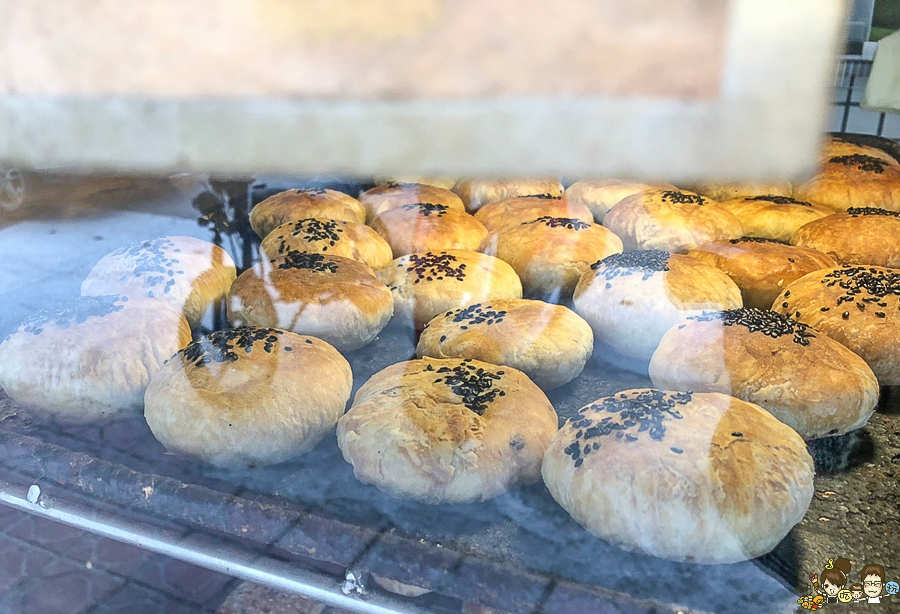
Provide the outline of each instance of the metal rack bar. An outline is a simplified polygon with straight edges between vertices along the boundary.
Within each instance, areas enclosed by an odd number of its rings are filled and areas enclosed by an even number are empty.
[[[856,78],[856,72],[851,72],[850,79],[847,89],[847,94],[844,103],[844,112],[841,125],[841,132],[846,132],[849,118],[850,109],[852,105],[852,99],[853,89]]]
[[[5,479],[0,479],[0,502],[20,510],[115,540],[232,576],[292,592],[314,600],[362,614],[414,614],[419,610],[404,602],[379,594],[372,594],[364,600],[356,596],[343,594],[335,577],[294,566],[288,563],[265,557],[246,549],[195,533],[184,538],[179,534],[146,526],[95,508],[89,508],[64,497],[56,497],[51,489],[42,490],[36,485],[25,486],[14,484]]]

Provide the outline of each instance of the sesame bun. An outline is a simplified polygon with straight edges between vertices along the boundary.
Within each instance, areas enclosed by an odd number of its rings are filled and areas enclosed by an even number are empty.
[[[593,223],[593,217],[589,209],[583,205],[573,203],[564,198],[540,195],[527,197],[512,197],[493,202],[483,206],[475,214],[475,218],[481,222],[489,231],[502,231],[545,216],[567,218],[573,218],[586,223]]]
[[[370,225],[389,244],[395,257],[421,252],[457,249],[464,250],[476,250],[488,231],[479,221],[464,211],[450,208],[446,205],[427,203],[416,203],[403,205],[389,210],[375,218]]]
[[[375,374],[357,392],[352,407],[339,421],[337,430],[338,444],[346,461],[353,465],[355,477],[364,483],[373,484],[390,496],[413,499],[432,504],[482,501],[500,494],[516,484],[536,482],[540,476],[540,463],[547,446],[557,429],[558,418],[546,396],[522,373],[510,367],[459,359],[424,359],[397,363]]]
[[[840,264],[866,264],[900,269],[900,243],[897,239],[900,234],[900,213],[878,208],[850,208],[845,212],[832,215],[806,225],[796,231],[791,240],[793,244],[819,250],[828,254]]]
[[[765,239],[744,237],[727,241],[716,241],[705,244],[688,252],[688,256],[696,258],[721,270],[729,276],[741,290],[743,307],[769,309],[782,290],[795,280],[812,271],[835,266],[834,260],[818,250],[798,247]]]
[[[586,406],[557,433],[545,456],[541,473],[552,496],[572,517],[593,534],[627,550],[637,551],[670,560],[703,563],[732,563],[757,557],[773,549],[805,515],[813,494],[813,461],[802,438],[760,407],[719,393],[666,392],[653,389],[636,389],[601,398]]]
[[[506,263],[496,258],[473,251],[455,250],[438,252],[427,252],[400,257],[378,272],[378,277],[393,293],[395,314],[401,322],[411,322],[419,331],[436,315],[453,309],[491,300],[522,298],[522,285],[514,270]]]
[[[566,307],[525,299],[507,299],[475,304],[438,315],[427,324],[419,340],[416,352],[418,357],[449,358],[470,358],[498,365],[508,365],[525,373],[535,384],[546,390],[562,386],[579,375],[593,350],[593,334],[587,322]]]
[[[586,206],[591,212],[595,221],[601,224],[610,209],[625,198],[644,191],[655,189],[677,189],[674,185],[663,183],[641,183],[616,179],[608,179],[604,180],[587,180],[579,181],[569,186],[565,192],[565,198],[569,203]]]
[[[362,193],[359,198],[365,210],[367,224],[383,213],[401,206],[418,203],[428,203],[445,206],[451,209],[466,211],[462,201],[458,196],[448,189],[423,183],[409,183],[389,182]]]
[[[312,189],[293,189],[274,194],[253,207],[249,216],[251,227],[260,238],[264,238],[276,228],[286,223],[308,218],[317,218],[332,219],[362,224],[366,222],[365,210],[359,201],[346,194],[334,190],[314,188]]]
[[[832,210],[825,206],[798,200],[789,197],[766,194],[721,201],[720,206],[734,215],[741,222],[745,236],[762,238],[785,242],[789,242],[794,232],[803,225],[832,214]]]
[[[439,176],[402,176],[398,177],[384,178],[379,183],[390,183],[401,184],[405,183],[418,184],[442,188],[449,190],[455,185],[456,179]]]
[[[507,198],[528,196],[545,195],[553,197],[562,196],[564,189],[563,185],[555,179],[517,180],[485,180],[459,180],[453,187],[453,192],[458,194],[469,212],[475,212],[486,204]]]
[[[271,328],[244,327],[217,331],[188,345],[154,375],[145,395],[145,417],[155,437],[171,452],[182,454],[222,467],[251,467],[278,463],[307,452],[334,428],[350,397],[353,376],[349,364],[333,347],[321,340]]]
[[[622,251],[622,241],[607,228],[575,219],[544,216],[509,229],[490,233],[481,244],[480,251],[497,257],[510,264],[522,280],[525,296],[544,299],[554,302],[569,300],[581,274],[590,269],[591,264],[608,256]]]
[[[644,250],[651,249],[682,253],[709,241],[739,238],[742,234],[741,223],[737,218],[710,199],[693,193],[679,190],[653,190],[642,192],[626,198],[613,207],[604,219],[604,225],[621,238],[626,250]]]
[[[724,183],[702,183],[690,185],[690,190],[716,201],[722,201],[755,196],[763,194],[775,196],[790,197],[793,191],[793,185],[788,182],[765,183],[749,182],[728,182]]]
[[[776,299],[772,309],[811,326],[844,345],[865,360],[883,386],[900,385],[900,312],[900,270],[880,267],[844,265],[840,267],[813,272],[794,282]]]
[[[393,311],[393,303],[390,291],[378,279],[370,268],[357,261],[342,257],[290,251],[283,258],[258,264],[244,272],[235,282],[229,295],[227,307],[229,321],[235,326],[254,326],[278,328],[321,338],[344,352],[358,349],[370,343],[389,321]]]
[[[580,278],[574,294],[574,308],[591,326],[596,340],[603,342],[625,356],[648,360],[652,355],[664,334],[674,325],[693,315],[698,315],[706,310],[722,310],[742,307],[740,289],[723,271],[696,259],[660,251],[638,251],[611,256],[596,264]]]
[[[649,373],[655,387],[674,390],[692,390],[696,392],[721,392],[761,406],[806,439],[842,434],[863,427],[873,412],[878,401],[879,389],[876,377],[862,359],[842,345],[816,330],[770,310],[754,309],[739,309],[720,312],[711,312],[691,318],[668,331],[651,359]]]
[[[152,376],[166,360],[191,341],[190,328],[181,311],[162,301],[146,299],[132,299],[122,296],[79,297],[53,310],[41,312],[26,320],[0,344],[0,384],[12,401],[67,422],[86,422],[111,419],[141,409],[144,391]]]
[[[82,296],[98,296],[119,294],[133,298],[148,298],[162,300],[182,310],[191,326],[197,326],[208,309],[226,296],[236,276],[234,261],[223,249],[208,242],[185,236],[168,236],[133,244],[116,250],[101,258],[82,283],[81,292]]]
[[[260,246],[261,257],[271,259],[280,257],[290,251],[318,253],[341,256],[361,262],[375,269],[382,267],[392,260],[391,248],[384,239],[370,227],[357,223],[317,218],[309,218],[281,225],[264,238]]]
[[[898,161],[885,151],[875,147],[857,144],[837,136],[832,135],[827,137],[820,157],[823,162],[833,157],[856,155],[867,155],[882,160],[891,164],[898,164]]]
[[[809,181],[796,187],[794,196],[799,199],[819,203],[836,211],[844,211],[852,207],[879,207],[895,211],[900,210],[900,165],[869,155],[856,154],[832,157],[827,160],[817,175]]]

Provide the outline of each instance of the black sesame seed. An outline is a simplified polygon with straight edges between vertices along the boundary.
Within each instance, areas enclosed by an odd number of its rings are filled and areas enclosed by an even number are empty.
[[[866,172],[872,172],[877,174],[881,174],[885,172],[885,168],[888,166],[888,162],[871,156],[859,154],[853,154],[855,155],[838,156],[830,158],[828,163],[834,163],[841,164],[845,166],[856,166],[857,169]]]
[[[462,398],[463,404],[470,410],[480,415],[486,411],[488,404],[494,401],[497,396],[505,396],[504,392],[493,388],[494,380],[499,379],[496,375],[481,368],[477,369],[473,366],[467,364],[471,359],[467,359],[454,368],[444,367],[438,369],[437,373],[449,373],[445,377],[438,379],[433,383],[443,383],[450,387],[452,392]]]
[[[671,202],[675,204],[690,204],[703,205],[706,203],[706,199],[700,195],[677,191],[670,190],[663,192],[661,198],[662,202]]]
[[[643,280],[647,280],[655,273],[669,271],[668,263],[671,255],[669,252],[657,250],[645,250],[641,251],[632,251],[611,255],[591,265],[592,270],[596,271],[595,276],[604,278],[608,282],[617,277],[638,274],[642,275]],[[606,288],[611,288],[611,284],[607,283]]]
[[[789,197],[769,195],[762,195],[760,196],[748,197],[743,200],[748,201],[765,201],[780,205],[798,205],[808,207],[812,207],[811,203],[803,201],[799,201]]]
[[[550,228],[566,228],[570,230],[581,231],[590,228],[591,224],[582,221],[574,218],[563,218],[548,216],[543,216],[534,220],[522,223],[522,225],[535,224],[541,223]]]
[[[817,338],[808,325],[795,321],[784,315],[772,311],[753,308],[739,308],[739,309],[711,312],[705,312],[687,319],[700,322],[711,321],[721,321],[725,327],[739,325],[745,327],[752,333],[761,333],[772,338],[777,338],[788,335],[793,336],[793,341],[801,345],[809,345],[810,339]],[[796,316],[800,317],[800,312],[796,311]]]
[[[579,416],[570,422],[576,428],[582,429],[583,434],[575,437],[586,443],[590,442],[590,450],[598,450],[601,444],[599,438],[611,435],[630,443],[638,440],[638,433],[647,432],[650,438],[657,441],[663,441],[666,431],[664,421],[672,419],[682,419],[682,415],[676,410],[676,406],[689,403],[692,397],[690,392],[665,392],[657,390],[647,390],[623,393],[615,397],[608,397],[600,400],[579,410]],[[565,449],[565,453],[578,463],[582,454],[582,446],[576,442]],[[638,427],[635,432],[627,432],[634,427]]]
[[[300,252],[295,250],[289,250],[284,257],[277,260],[272,260],[273,263],[277,262],[277,268],[283,270],[293,269],[308,270],[323,273],[336,273],[339,268],[337,261],[317,253]]]
[[[871,215],[882,216],[900,217],[900,212],[890,211],[885,209],[873,207],[854,207],[847,209],[847,214],[855,218],[855,217]]]
[[[773,239],[757,237],[742,236],[741,238],[735,239],[730,240],[729,243],[736,245],[742,243],[746,243],[750,242],[755,243],[771,243],[785,245],[789,245],[786,242]]]
[[[432,216],[439,217],[444,217],[450,208],[449,206],[440,204],[425,203],[419,202],[421,203],[412,203],[401,206],[401,209],[409,211],[415,210],[417,214],[426,217]]]
[[[233,362],[239,359],[238,349],[243,349],[245,354],[250,354],[255,342],[262,341],[264,351],[271,353],[274,342],[271,338],[277,339],[283,332],[273,328],[240,327],[238,328],[221,330],[202,337],[196,341],[189,344],[179,352],[187,362],[194,362],[199,366],[204,366],[210,363]]]
[[[438,255],[429,252],[422,255],[415,254],[408,256],[408,260],[405,264],[407,267],[407,272],[415,273],[416,277],[415,284],[427,277],[439,277],[444,276],[454,278],[460,281],[464,280],[465,274],[464,270],[466,267],[464,263],[454,267],[452,264],[458,260],[455,256],[443,253]],[[397,266],[404,266],[403,261]]]
[[[73,301],[62,304],[56,307],[41,311],[23,321],[21,325],[24,332],[36,335],[40,334],[46,325],[52,323],[62,328],[67,328],[84,322],[91,317],[101,317],[124,308],[124,304],[128,301],[127,297],[116,295],[109,296],[92,296],[80,297]]]

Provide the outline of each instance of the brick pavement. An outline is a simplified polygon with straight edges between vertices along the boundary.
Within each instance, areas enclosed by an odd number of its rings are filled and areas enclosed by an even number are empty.
[[[230,577],[25,513],[0,504],[0,614],[214,614],[239,581]]]

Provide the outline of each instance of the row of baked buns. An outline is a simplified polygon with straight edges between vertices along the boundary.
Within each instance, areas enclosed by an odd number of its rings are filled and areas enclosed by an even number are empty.
[[[863,426],[877,403],[878,385],[900,383],[897,334],[900,323],[900,271],[867,263],[896,248],[861,238],[856,246],[828,225],[867,224],[873,234],[897,218],[877,206],[840,213],[780,194],[743,197],[731,208],[706,196],[664,185],[580,181],[564,192],[559,182],[465,181],[447,189],[421,184],[388,183],[355,198],[326,190],[288,191],[254,207],[250,222],[263,239],[260,263],[235,280],[234,265],[222,249],[192,238],[167,237],[117,250],[100,261],[82,285],[83,297],[61,310],[31,317],[0,346],[0,383],[13,400],[73,420],[96,420],[141,406],[153,433],[169,450],[223,466],[255,466],[280,462],[307,451],[335,428],[341,451],[359,479],[393,495],[437,504],[484,500],[515,485],[543,479],[561,506],[590,531],[623,547],[677,560],[727,563],[769,551],[803,515],[812,495],[813,466],[802,440],[838,434]],[[628,391],[590,403],[559,432],[557,415],[544,392],[577,378],[598,342],[647,361],[655,388]],[[421,331],[416,359],[389,366],[362,385],[346,415],[353,377],[344,353],[371,343],[392,317]],[[233,328],[191,340],[189,325],[224,296]],[[748,227],[774,236],[743,239]]]
[[[560,432],[555,411],[541,390],[519,369],[466,358],[425,358],[396,364],[376,374],[359,390],[349,411],[344,414],[353,381],[349,364],[333,347],[318,339],[272,328],[244,327],[212,333],[186,345],[151,373],[143,396],[144,414],[153,433],[169,450],[223,466],[252,466],[279,462],[307,451],[336,427],[339,447],[360,481],[374,484],[389,494],[434,503],[486,500],[513,486],[542,478],[561,505],[589,530],[621,546],[679,560],[726,562],[757,556],[771,549],[802,516],[812,492],[812,463],[799,436],[762,409],[727,395],[635,390],[596,400]],[[79,298],[84,308],[33,319],[3,344],[4,353],[31,341],[32,347],[11,358],[24,358],[32,352],[47,358],[100,331],[128,330],[130,339],[159,341],[179,329],[175,348],[189,338],[182,314],[157,299]],[[578,317],[559,306],[510,301],[510,305],[475,306],[441,315],[446,324],[495,326],[507,320],[532,323],[528,308],[557,312],[578,327]],[[133,369],[138,350],[102,344],[87,353],[63,357],[82,367],[91,359],[102,360],[108,369],[127,362]],[[657,522],[659,516],[677,518],[692,538],[674,537],[669,524]],[[431,353],[424,334],[418,352]],[[608,467],[615,467],[615,481],[603,476]],[[624,527],[615,520],[624,514],[631,519]],[[157,330],[144,326],[145,322],[162,322]],[[632,495],[643,491],[655,493],[651,498]],[[159,346],[157,359],[171,351]],[[14,380],[10,396],[20,397]],[[672,479],[688,488],[673,488]],[[582,337],[591,335],[582,323]]]
[[[558,502],[590,531],[624,547],[678,560],[725,562],[754,557],[771,549],[804,514],[812,494],[812,463],[802,440],[845,432],[863,426],[877,402],[877,381],[863,361],[837,343],[775,312],[743,309],[742,293],[769,307],[784,285],[811,271],[836,264],[822,253],[767,241],[745,240],[738,231],[725,245],[751,248],[744,257],[776,279],[755,287],[734,270],[728,274],[703,259],[658,251],[603,255],[574,274],[575,308],[590,324],[565,307],[527,299],[492,297],[467,306],[449,307],[471,294],[453,295],[453,288],[466,281],[467,258],[484,261],[469,249],[405,254],[379,274],[395,293],[397,311],[423,331],[417,347],[418,360],[395,364],[372,377],[359,391],[348,413],[338,422],[338,443],[358,478],[394,496],[436,503],[484,500],[517,483],[539,480],[538,469]],[[667,333],[684,330],[691,317],[717,330],[699,353],[735,371],[712,392],[694,393],[650,389],[630,391],[592,403],[558,433],[551,404],[534,383],[550,389],[577,376],[592,351],[592,333],[621,335],[623,348],[634,349],[636,339],[646,335],[644,354],[649,359]],[[490,233],[519,228],[544,217],[571,232],[593,221],[569,202],[549,197],[517,197],[480,206],[475,216]],[[752,366],[739,352],[729,358],[716,343],[727,331],[735,337],[733,345],[761,355],[754,371],[771,367],[761,354],[782,356],[777,369],[769,369],[762,394]],[[441,219],[440,209],[410,203],[397,207]],[[662,388],[682,389],[685,381],[657,374]],[[392,240],[387,223],[371,221],[381,237]],[[524,265],[506,252],[504,260],[521,276]],[[665,197],[688,200],[693,196],[667,187]],[[548,251],[558,252],[573,241],[563,238]],[[398,185],[379,188],[381,192],[418,189]],[[483,279],[482,286],[500,285],[492,275]],[[403,230],[405,238],[419,226],[413,222]],[[516,211],[538,217],[514,220]],[[562,276],[547,285],[559,289]],[[551,243],[544,234],[534,244]],[[644,314],[626,309],[635,304]],[[612,466],[618,479],[608,478]]]
[[[412,254],[393,261],[376,276],[367,266],[344,257],[297,250],[276,250],[276,257],[245,273],[232,288],[235,268],[224,251],[207,243],[186,237],[166,237],[114,251],[99,262],[82,286],[85,294],[121,293],[130,298],[159,298],[183,310],[189,321],[196,323],[206,307],[230,290],[229,316],[233,323],[272,327],[318,336],[345,352],[369,343],[386,324],[395,308],[401,318],[421,329],[432,319],[447,311],[468,312],[469,308],[492,310],[481,301],[507,301],[521,297],[521,285],[514,271],[500,260],[470,251]],[[708,310],[769,306],[784,287],[805,274],[835,264],[821,253],[762,240],[737,239],[704,245],[689,253],[693,258],[662,252],[631,252],[597,261],[582,275],[575,293],[574,307],[590,324],[597,339],[626,355],[649,359],[666,330],[678,320]],[[422,336],[433,344],[430,353],[460,354],[453,346],[480,348],[477,359],[491,355],[522,357],[516,364],[547,388],[559,386],[577,376],[591,350],[591,339],[585,337],[584,321],[565,309],[552,310],[546,303],[519,301],[523,308],[504,307],[505,311],[531,312],[526,317],[506,320],[514,324],[492,326],[488,335],[479,324],[500,324],[488,318],[473,318],[459,326],[459,335]],[[843,225],[869,223],[870,233],[899,221],[897,216],[880,209],[850,210],[814,224],[823,227],[833,217]],[[863,354],[890,365],[893,355],[876,344],[874,349],[859,348]],[[853,262],[859,250],[874,242],[864,240],[857,250],[837,247],[831,252]],[[879,330],[889,330],[894,318],[886,311],[873,311]],[[522,330],[536,334],[564,360],[548,361],[549,352]],[[557,200],[538,198],[529,200],[528,206],[556,206]],[[538,374],[542,363],[556,364],[557,375]],[[310,232],[332,236],[326,219]],[[889,370],[878,368],[884,384],[894,381]],[[304,192],[304,197],[329,196],[325,191]],[[396,189],[377,190],[373,193],[396,193]],[[322,248],[340,244],[340,236]],[[406,184],[396,186],[402,193],[411,187]],[[846,234],[831,232],[846,242]],[[508,358],[494,358],[498,362],[513,362]],[[544,331],[566,331],[552,336]]]
[[[131,297],[82,297],[65,311],[40,315],[25,324],[0,347],[3,365],[26,363],[30,368],[0,379],[13,399],[47,408],[51,391],[74,411],[83,413],[92,389],[107,395],[120,384],[131,387],[127,403],[111,397],[92,399],[98,415],[140,404],[153,433],[169,450],[223,466],[254,466],[283,461],[308,450],[336,427],[339,447],[361,481],[374,484],[391,495],[438,503],[484,500],[519,484],[543,478],[562,506],[591,531],[623,546],[678,560],[729,561],[755,556],[773,547],[802,515],[811,494],[812,468],[801,438],[762,409],[723,394],[696,394],[641,390],[596,401],[558,433],[556,412],[541,390],[524,371],[501,363],[515,362],[551,385],[575,376],[590,352],[590,328],[566,307],[518,299],[472,305],[439,314],[419,340],[419,355],[439,354],[446,348],[465,356],[467,330],[510,329],[499,337],[497,364],[465,357],[423,358],[390,366],[364,384],[345,415],[353,379],[348,362],[321,339],[275,328],[243,327],[215,332],[191,343],[185,316],[143,286]],[[181,269],[186,240],[164,239],[124,250],[116,256],[125,270],[117,280],[130,282],[156,258],[178,261],[152,267],[173,265],[173,279]],[[593,467],[610,466],[614,459],[624,464],[616,473],[638,492],[646,488],[658,494],[632,511],[615,482],[599,488]],[[649,520],[660,515],[677,515],[690,529],[692,540],[672,540],[672,532]],[[691,485],[689,498],[665,487],[670,478]],[[502,346],[503,338],[515,339],[533,357],[534,365],[510,346]],[[475,335],[470,351],[483,352],[491,335]],[[624,511],[634,520],[624,529],[612,521]],[[751,512],[736,504],[752,496],[757,503]],[[732,495],[722,502],[713,494],[724,489]],[[714,473],[699,469],[711,462],[721,469]],[[548,361],[568,373],[546,371]],[[710,456],[711,443],[722,449]],[[528,340],[522,331],[536,329]],[[740,446],[722,443],[736,438]]]

